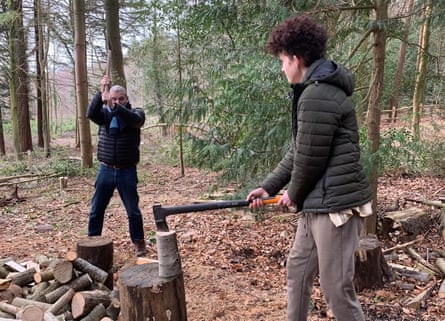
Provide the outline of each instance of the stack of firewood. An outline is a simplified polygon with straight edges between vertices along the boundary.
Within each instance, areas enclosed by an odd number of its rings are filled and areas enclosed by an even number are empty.
[[[20,320],[25,321],[56,321],[69,320],[92,321],[110,321],[118,319],[120,309],[119,294],[117,289],[111,289],[103,284],[113,275],[79,257],[75,253],[71,253],[64,259],[46,259],[42,257],[33,262],[29,262],[20,264],[11,259],[0,260],[0,321]]]

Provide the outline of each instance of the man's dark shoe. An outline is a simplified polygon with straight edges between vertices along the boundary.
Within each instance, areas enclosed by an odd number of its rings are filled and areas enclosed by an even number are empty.
[[[135,252],[135,253],[137,257],[141,257],[145,255],[146,253],[146,245],[145,240],[137,240],[134,242]]]

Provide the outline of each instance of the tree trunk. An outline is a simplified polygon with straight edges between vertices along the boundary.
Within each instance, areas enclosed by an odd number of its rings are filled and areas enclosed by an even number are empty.
[[[3,120],[2,109],[0,106],[0,156],[2,156],[6,155],[5,136],[4,138]]]
[[[49,45],[48,40],[44,38],[43,29],[44,24],[42,11],[44,10],[41,3],[41,0],[35,0],[36,23],[36,38],[37,48],[36,52],[37,68],[37,103],[41,114],[39,130],[41,131],[41,139],[39,136],[39,144],[40,142],[40,138],[44,151],[44,155],[49,158],[50,154],[50,118],[47,87],[47,54]]]
[[[421,105],[423,101],[425,88],[427,68],[429,44],[432,9],[433,4],[431,0],[427,0],[423,12],[423,22],[419,37],[419,52],[418,61],[413,99],[412,131],[413,136],[417,141],[420,137],[420,120],[422,112]]]
[[[37,44],[37,48],[35,52],[36,56],[36,91],[37,113],[37,144],[40,148],[44,146],[43,137],[42,123],[43,119],[42,110],[42,97],[41,90],[42,86],[41,73],[40,56],[42,53],[43,46],[41,42],[42,34],[42,23],[40,18],[41,2],[40,0],[34,0],[34,27],[35,43]]]
[[[124,67],[121,43],[119,17],[119,0],[105,0],[105,13],[107,40],[108,45],[111,50],[111,77],[113,84],[117,84],[126,87],[126,79],[124,71]]]
[[[406,14],[405,27],[403,33],[403,37],[400,46],[399,54],[396,73],[394,80],[393,91],[392,95],[390,99],[391,115],[391,122],[394,123],[397,121],[397,111],[399,103],[400,84],[402,79],[404,66],[405,62],[407,45],[410,26],[411,24],[411,17],[413,8],[414,0],[409,0],[407,9],[406,10]]]
[[[367,121],[368,129],[368,139],[371,143],[371,153],[374,154],[378,152],[380,140],[380,127],[381,103],[383,92],[384,69],[385,59],[386,37],[386,32],[383,27],[388,18],[388,5],[386,0],[375,0],[376,19],[373,30],[374,40],[373,49],[374,47],[372,74],[371,78]],[[370,181],[372,191],[374,195],[373,204],[373,215],[365,219],[365,230],[366,234],[376,234],[377,222],[376,210],[378,170],[379,164],[376,163],[372,165]]]
[[[18,77],[17,73],[18,67],[18,63],[16,55],[17,47],[17,39],[16,39],[19,26],[17,22],[15,21],[10,24],[9,33],[8,45],[10,61],[10,71],[9,86],[10,98],[11,120],[13,143],[14,150],[16,155],[19,160],[23,158],[21,151],[19,133],[19,118],[18,95]],[[22,5],[20,0],[16,0],[14,1],[8,1],[8,11],[15,12],[13,11],[18,11],[18,7]]]
[[[88,86],[86,62],[86,46],[85,23],[85,1],[79,0],[73,0],[74,22],[75,62],[76,92],[77,111],[80,137],[81,160],[83,168],[89,168],[93,166],[92,153],[92,148],[90,124],[86,116],[86,110],[88,103]]]
[[[16,23],[17,28],[16,31],[16,51],[13,53],[16,55],[17,67],[16,73],[17,77],[17,107],[18,115],[19,133],[18,131],[20,146],[20,153],[28,152],[33,150],[32,143],[30,120],[29,92],[28,69],[26,49],[25,26],[24,28],[23,15],[22,0],[14,0],[17,4],[16,9],[18,13]]]

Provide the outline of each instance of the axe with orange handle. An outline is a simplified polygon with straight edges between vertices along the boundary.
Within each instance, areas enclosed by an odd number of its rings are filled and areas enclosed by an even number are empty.
[[[247,206],[252,202],[245,200],[227,200],[225,201],[220,201],[200,203],[176,206],[164,207],[158,204],[153,206],[153,213],[156,227],[157,231],[161,231],[165,232],[169,231],[166,219],[169,215],[189,213],[194,212],[211,210],[228,208],[243,207]],[[278,195],[274,197],[269,197],[263,198],[263,205],[279,203],[278,202],[281,196],[282,195]]]

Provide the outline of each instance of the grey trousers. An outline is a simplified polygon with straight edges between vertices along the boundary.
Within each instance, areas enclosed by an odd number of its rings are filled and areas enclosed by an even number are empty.
[[[303,214],[299,221],[294,243],[287,260],[287,280],[288,292],[287,321],[306,321],[307,317],[314,278],[319,274],[321,288],[329,307],[338,321],[361,321],[365,320],[360,304],[357,298],[353,282],[354,276],[354,253],[359,243],[363,220],[359,215],[353,215],[345,225],[336,228],[327,214]]]

